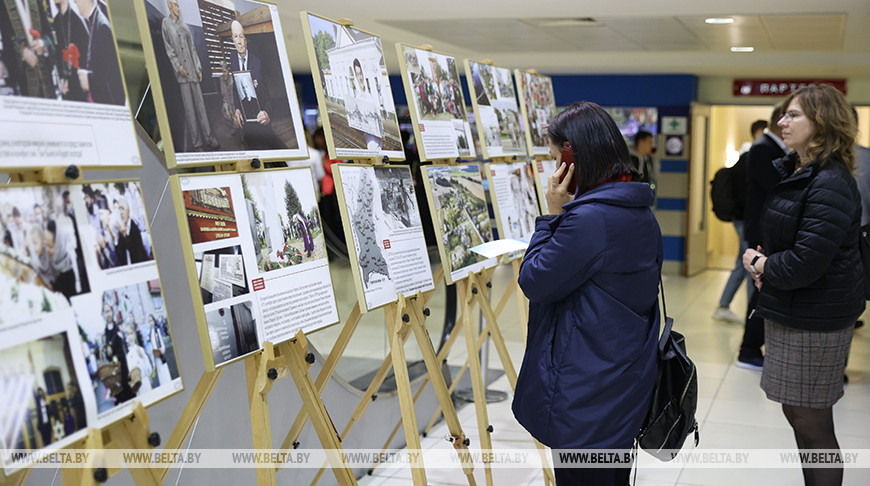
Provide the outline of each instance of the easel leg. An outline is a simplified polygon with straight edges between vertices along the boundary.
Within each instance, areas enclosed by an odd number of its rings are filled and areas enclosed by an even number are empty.
[[[62,478],[64,486],[97,486],[94,476],[95,469],[102,466],[102,459],[95,454],[91,454],[87,461],[86,466],[82,468],[62,468]],[[102,431],[98,429],[89,429],[87,438],[83,442],[82,448],[94,451],[98,451],[103,449],[103,444]]]
[[[336,368],[340,358],[344,353],[351,337],[355,331],[361,319],[361,312],[358,302],[353,309],[321,370],[314,383],[314,386],[318,396],[322,394],[329,380],[332,376]],[[281,449],[290,449],[297,441],[309,417],[307,410],[303,407],[298,414],[287,435],[281,445]]]
[[[126,449],[149,450],[154,448],[147,441],[150,434],[148,415],[140,402],[136,407],[132,416],[121,421],[108,428],[111,439],[110,447],[114,449]],[[137,486],[156,485],[162,484],[157,469],[146,467],[140,468],[132,467],[128,470]]]
[[[5,486],[24,486],[30,474],[31,470],[32,469],[28,468],[11,475],[12,476],[4,477],[0,478],[0,485]],[[69,468],[63,468],[62,470],[71,469]]]
[[[303,406],[312,422],[321,444],[329,459],[334,474],[339,485],[344,486],[351,486],[357,484],[353,473],[342,460],[340,455],[341,448],[340,441],[332,422],[317,390],[307,371],[308,367],[305,360],[308,349],[307,341],[300,331],[295,339],[285,344],[290,361],[288,367],[303,401]]]
[[[272,449],[271,429],[267,395],[261,393],[258,384],[258,379],[261,373],[261,368],[260,364],[264,357],[262,352],[245,359],[245,363],[247,379],[253,444],[253,449]],[[257,484],[261,486],[276,485],[276,478],[274,468],[261,466],[256,469]]]
[[[385,308],[386,319],[393,365],[407,445],[407,449],[419,452],[421,447],[414,406],[411,400],[411,387],[403,345],[404,343],[399,334],[403,325],[397,304],[391,304]],[[421,461],[411,466],[413,482],[415,486],[427,486],[425,470]]]
[[[202,411],[221,375],[223,368],[219,368],[212,371],[203,373],[192,395],[184,409],[179,420],[165,444],[165,449],[170,450],[176,450],[182,448],[182,444],[189,436],[197,419],[200,415]],[[169,472],[169,464],[165,468],[157,470],[160,483],[162,484]]]

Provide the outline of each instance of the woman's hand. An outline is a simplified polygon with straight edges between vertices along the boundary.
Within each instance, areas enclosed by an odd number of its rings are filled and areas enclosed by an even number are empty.
[[[763,255],[761,246],[757,246],[757,249],[747,249],[744,253],[742,259],[744,267],[752,275],[754,283],[757,289],[761,289],[763,283],[762,278],[767,257]],[[751,263],[754,261],[754,265]]]
[[[568,166],[563,162],[548,179],[548,186],[545,193],[545,197],[550,215],[557,215],[563,212],[562,206],[566,204],[574,199],[574,194],[568,193],[568,186],[573,179],[574,167],[573,163]],[[568,171],[563,179],[561,175]]]

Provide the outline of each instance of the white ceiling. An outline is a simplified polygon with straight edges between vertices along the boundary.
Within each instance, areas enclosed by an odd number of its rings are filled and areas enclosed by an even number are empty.
[[[389,71],[399,74],[394,45],[397,41],[413,45],[430,44],[437,50],[465,59],[491,59],[498,65],[515,68],[535,68],[546,74],[655,73],[678,73],[720,76],[838,77],[870,76],[870,0],[619,0],[601,1],[579,0],[476,0],[376,0],[372,1],[322,0],[315,2],[277,0],[294,73],[310,72],[299,12],[303,8],[328,18],[351,18],[358,28],[381,35]],[[127,43],[139,43],[131,0],[109,0],[118,38]],[[569,25],[552,25],[551,20],[594,18],[593,25]],[[703,21],[706,17],[734,16],[733,24],[711,26]],[[755,46],[754,53],[731,53],[730,46]]]

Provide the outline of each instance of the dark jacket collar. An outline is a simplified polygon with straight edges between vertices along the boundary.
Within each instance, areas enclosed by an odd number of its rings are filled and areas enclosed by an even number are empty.
[[[655,197],[653,192],[648,183],[642,182],[613,182],[600,185],[590,190],[563,206],[566,211],[582,204],[597,202],[618,206],[629,207],[650,207],[654,203]]]

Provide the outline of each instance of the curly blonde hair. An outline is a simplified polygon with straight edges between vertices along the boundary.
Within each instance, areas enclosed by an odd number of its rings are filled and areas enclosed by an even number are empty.
[[[820,166],[824,166],[833,156],[837,156],[843,161],[850,171],[854,172],[855,166],[855,146],[857,134],[857,125],[850,106],[840,91],[829,85],[824,84],[816,86],[805,86],[798,89],[787,98],[780,107],[784,114],[792,100],[797,100],[804,113],[813,124],[815,131],[807,151],[810,160],[805,162],[818,161]]]

